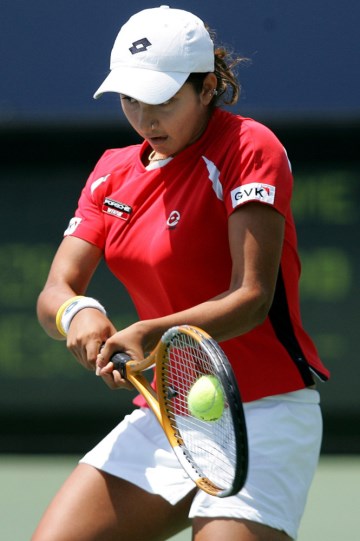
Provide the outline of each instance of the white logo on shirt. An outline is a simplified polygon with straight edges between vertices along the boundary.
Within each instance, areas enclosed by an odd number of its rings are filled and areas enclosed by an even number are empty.
[[[174,228],[179,223],[180,219],[180,213],[176,210],[175,210],[171,212],[167,221],[167,225],[171,228]]]
[[[223,191],[222,186],[220,180],[220,172],[219,170],[212,161],[208,159],[204,156],[202,156],[208,170],[209,177],[208,177],[212,183],[213,189],[215,193],[219,200],[223,201]]]
[[[67,236],[72,234],[77,228],[81,222],[82,220],[82,218],[78,217],[73,217],[70,221],[67,228],[64,233],[64,236]]]
[[[232,190],[231,193],[232,206],[234,208],[245,202],[253,200],[256,201],[261,201],[270,204],[274,205],[275,194],[276,188],[271,185],[260,183],[251,183],[239,187]]]
[[[287,153],[286,149],[284,147],[284,150],[287,160],[290,172],[292,172],[292,166]]]
[[[94,192],[102,183],[106,182],[107,178],[111,175],[109,174],[106,175],[96,180],[91,184],[91,194],[95,193]]]

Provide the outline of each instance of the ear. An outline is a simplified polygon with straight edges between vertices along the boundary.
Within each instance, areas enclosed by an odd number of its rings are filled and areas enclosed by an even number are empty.
[[[216,90],[217,84],[217,79],[215,74],[213,73],[209,73],[205,78],[203,82],[203,87],[200,96],[202,103],[207,106],[211,101],[213,98],[214,94],[214,90]]]

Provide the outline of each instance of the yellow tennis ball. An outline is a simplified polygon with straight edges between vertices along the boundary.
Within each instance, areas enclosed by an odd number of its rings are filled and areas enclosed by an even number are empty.
[[[197,379],[190,389],[187,399],[189,412],[196,418],[207,421],[216,421],[222,416],[224,408],[224,395],[219,380],[214,375],[206,375]]]

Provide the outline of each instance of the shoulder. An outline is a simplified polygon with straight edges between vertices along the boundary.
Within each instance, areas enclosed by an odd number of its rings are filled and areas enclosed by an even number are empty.
[[[258,121],[252,118],[234,114],[224,110],[218,109],[214,113],[213,120],[212,118],[213,129],[217,130],[221,129],[222,135],[230,138],[229,143],[233,142],[236,145],[253,145],[254,148],[267,147],[279,148],[283,149],[283,145],[275,134],[270,128]]]
[[[293,181],[290,164],[284,147],[277,137],[269,128],[253,119],[230,114],[226,112],[216,113],[215,120],[217,124],[218,131],[224,139],[224,144],[220,145],[217,138],[217,146],[212,146],[212,154],[220,172],[218,176],[222,187],[223,197],[229,213],[242,204],[252,201],[257,201],[271,205],[284,215],[288,212],[292,191]]]
[[[89,192],[93,200],[96,194],[100,197],[100,198],[108,192],[112,190],[122,177],[123,173],[131,168],[136,166],[141,145],[133,145],[128,147],[106,150],[95,165],[93,170],[86,183],[85,190]]]
[[[284,146],[270,128],[251,118],[233,114],[223,110],[215,110],[211,120],[207,137],[209,156],[213,156],[215,163],[229,171],[235,170],[242,174],[250,169],[257,170],[267,168],[286,170],[291,174],[291,166]]]

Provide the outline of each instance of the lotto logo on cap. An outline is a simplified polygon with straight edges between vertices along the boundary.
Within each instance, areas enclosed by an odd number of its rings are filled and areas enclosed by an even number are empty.
[[[181,87],[191,73],[205,73],[214,71],[214,45],[208,32],[202,20],[187,11],[162,6],[158,8],[144,10],[132,16],[122,27],[116,39],[112,50],[110,64],[110,73],[93,97],[98,98],[103,92],[115,92],[123,94],[148,104],[158,104],[169,100]]]

